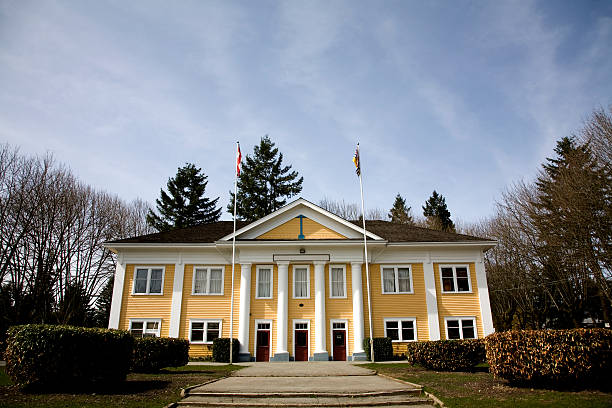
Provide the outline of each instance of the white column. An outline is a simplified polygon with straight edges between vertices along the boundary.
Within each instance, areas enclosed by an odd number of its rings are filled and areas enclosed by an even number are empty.
[[[353,360],[366,360],[366,355],[363,348],[364,332],[363,292],[362,277],[362,262],[351,262],[352,288],[353,316],[353,335],[354,339],[353,354]]]
[[[437,297],[436,291],[434,270],[430,255],[428,254],[427,258],[423,264],[426,299],[426,301],[428,316],[429,340],[440,340],[440,328],[438,316]]]
[[[484,336],[487,336],[495,331],[493,324],[491,311],[487,281],[482,252],[480,252],[479,257],[475,265],[477,282],[479,299]]]
[[[328,360],[328,354],[326,348],[326,340],[325,299],[325,262],[314,262],[315,292],[315,341],[314,360]]]
[[[183,291],[184,271],[184,264],[181,259],[175,266],[174,273],[173,290],[171,306],[169,333],[169,337],[175,338],[179,337],[181,311]]]
[[[276,352],[272,360],[277,361],[289,361],[289,354],[287,350],[288,326],[288,271],[289,261],[278,261],[278,279],[277,302],[277,343]]]
[[[240,287],[239,318],[238,339],[240,343],[240,353],[245,361],[250,361],[250,357],[248,349],[249,341],[250,319],[250,300],[251,278],[251,263],[241,263]]]
[[[116,263],[116,269],[114,277],[114,282],[110,314],[108,328],[111,329],[119,329],[119,324],[120,316],[125,277],[125,263],[123,263],[123,255],[118,255]]]

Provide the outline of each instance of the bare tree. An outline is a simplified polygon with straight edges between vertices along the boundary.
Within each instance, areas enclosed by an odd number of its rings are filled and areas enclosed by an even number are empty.
[[[320,207],[338,216],[347,220],[360,220],[362,215],[361,212],[361,208],[360,204],[347,202],[343,199],[338,201],[325,197],[317,203]],[[387,212],[378,208],[371,208],[366,210],[366,220],[388,220]]]

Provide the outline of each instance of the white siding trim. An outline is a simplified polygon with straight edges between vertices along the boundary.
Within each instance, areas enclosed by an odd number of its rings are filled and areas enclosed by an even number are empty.
[[[108,328],[111,329],[119,329],[119,324],[125,277],[125,264],[123,261],[122,256],[119,256],[116,263],[116,269],[114,277],[114,282],[111,306]]]
[[[438,314],[437,300],[437,296],[435,284],[435,279],[433,263],[429,255],[423,264],[424,277],[428,318],[429,340],[433,341],[440,340],[440,326]]]
[[[172,297],[171,308],[169,332],[169,337],[175,338],[179,338],[180,321],[182,304],[183,290],[184,274],[185,264],[180,261],[175,266]]]
[[[487,281],[485,268],[481,252],[481,257],[475,264],[479,301],[483,331],[483,338],[495,331],[493,324]]]

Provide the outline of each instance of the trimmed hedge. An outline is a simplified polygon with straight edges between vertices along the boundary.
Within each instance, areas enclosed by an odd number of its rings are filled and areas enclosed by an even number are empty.
[[[133,372],[157,372],[163,368],[168,367],[178,367],[186,365],[189,359],[189,343],[186,339],[168,338],[147,337],[145,338],[136,338],[135,341],[131,367]]]
[[[607,379],[612,371],[612,330],[596,328],[594,329],[547,330],[521,330],[500,332],[489,335],[485,340],[487,357],[490,372],[497,377],[506,379],[513,383],[535,384],[548,386],[581,385]]]
[[[128,332],[115,330],[53,325],[32,324],[11,327],[8,332],[6,355],[6,371],[14,383],[22,387],[53,388],[68,388],[90,383],[112,383],[125,380],[130,364],[134,340]]]
[[[386,337],[373,338],[374,344],[374,353],[375,361],[390,361],[394,359],[393,352],[392,341],[390,337]],[[364,339],[363,344],[364,349],[368,360],[371,360],[370,337]]]
[[[218,362],[229,362],[229,354],[230,338],[217,338],[213,340],[212,355],[213,361]],[[239,350],[240,344],[238,340],[234,338],[232,346],[232,362],[238,362],[239,356]]]
[[[407,359],[410,364],[416,364],[429,369],[441,371],[465,371],[473,369],[478,364],[485,361],[485,346],[482,339],[471,339],[467,340],[445,340],[416,342],[408,343],[406,355]]]

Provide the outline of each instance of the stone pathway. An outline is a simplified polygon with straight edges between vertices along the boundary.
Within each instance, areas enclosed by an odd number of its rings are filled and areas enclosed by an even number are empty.
[[[236,372],[232,376],[187,389],[178,405],[194,407],[226,406],[247,407],[335,407],[408,406],[424,408],[431,408],[434,402],[423,396],[421,387],[379,376],[373,371],[349,363],[337,362],[289,362],[285,363],[256,363]]]

